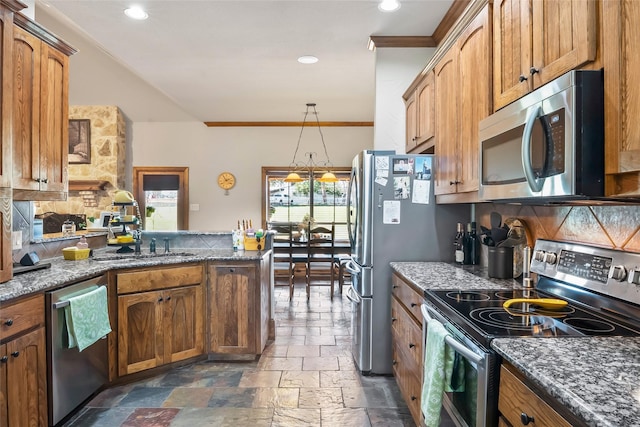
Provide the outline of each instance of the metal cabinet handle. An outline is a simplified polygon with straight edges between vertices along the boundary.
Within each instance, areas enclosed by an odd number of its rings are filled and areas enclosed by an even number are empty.
[[[418,305],[419,304],[413,303],[410,304],[410,305],[412,308]]]
[[[159,297],[158,302],[162,302],[163,300],[163,298],[161,297]]]
[[[41,182],[46,184],[47,182],[48,184],[48,178],[43,178],[45,179],[41,179]]]
[[[14,351],[16,352],[12,352],[11,355],[12,356],[15,358],[19,356],[20,352],[19,354],[19,351]]]
[[[13,319],[9,319],[4,322],[4,324],[7,326],[12,326],[14,322]]]
[[[166,301],[170,301],[171,299],[171,298],[169,295],[166,299]]]
[[[392,317],[391,320],[393,322],[395,322],[397,319],[398,318]]]
[[[410,349],[413,349],[415,346],[415,344],[410,343],[409,346]]]
[[[411,396],[411,400],[413,401],[417,400],[417,397],[415,396]]]
[[[533,75],[539,73],[540,70],[534,67],[531,67],[530,70],[530,74]]]
[[[529,79],[524,75],[520,75],[518,79],[520,81],[518,82],[523,82]]]
[[[230,267],[229,272],[233,273],[235,271],[232,267],[231,269]]]
[[[8,357],[5,355],[6,356],[2,356],[0,359],[0,363],[6,363],[8,361]]]
[[[533,417],[530,416],[523,412],[520,417],[521,421],[521,422],[523,425],[527,425],[530,423],[531,423],[535,422]]]
[[[397,363],[397,362],[394,358],[392,361],[392,365],[396,365]]]

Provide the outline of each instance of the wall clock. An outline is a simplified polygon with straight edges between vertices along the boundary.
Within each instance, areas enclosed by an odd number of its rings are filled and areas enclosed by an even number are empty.
[[[232,173],[228,172],[223,172],[219,174],[217,182],[218,182],[219,187],[225,190],[225,195],[229,195],[229,189],[233,188],[235,184],[235,177]]]

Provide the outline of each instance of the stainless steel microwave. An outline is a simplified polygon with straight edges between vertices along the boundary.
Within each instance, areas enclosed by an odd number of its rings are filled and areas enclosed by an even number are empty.
[[[533,202],[543,198],[553,201],[598,198],[604,196],[604,104],[603,71],[574,70],[539,88],[481,121],[479,128],[479,170],[480,176],[479,199],[490,201]]]

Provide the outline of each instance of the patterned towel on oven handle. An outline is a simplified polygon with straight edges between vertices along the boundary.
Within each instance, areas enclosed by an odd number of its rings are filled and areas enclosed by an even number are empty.
[[[450,334],[438,320],[432,319],[428,323],[426,343],[424,351],[424,374],[421,398],[421,409],[425,419],[426,427],[438,427],[440,423],[440,415],[442,404],[443,392],[457,392],[464,391],[464,363],[456,352],[445,343],[445,338]]]

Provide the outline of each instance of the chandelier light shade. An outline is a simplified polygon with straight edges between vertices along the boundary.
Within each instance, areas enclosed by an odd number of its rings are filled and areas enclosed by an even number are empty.
[[[332,164],[329,159],[328,153],[319,121],[315,103],[307,103],[301,129],[292,161],[289,167],[290,171],[284,181],[292,183],[306,181],[300,176],[306,174],[312,176],[315,171],[324,171],[323,175],[316,181],[329,183],[338,181],[337,177],[331,172]],[[316,152],[309,152],[305,153],[306,162],[297,162],[297,154],[299,149],[302,136],[310,109],[316,118],[316,122],[319,132],[325,156],[325,160],[319,163],[315,160]]]

